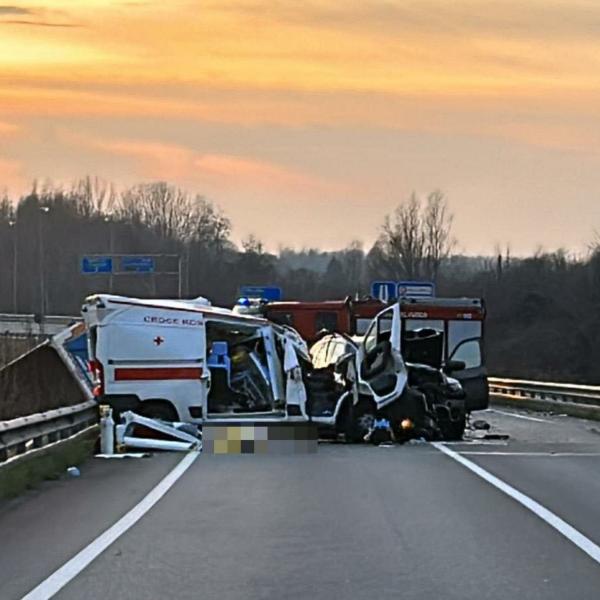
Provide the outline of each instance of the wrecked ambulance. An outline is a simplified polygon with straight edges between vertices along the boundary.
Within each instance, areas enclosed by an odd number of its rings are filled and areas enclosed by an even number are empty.
[[[309,361],[305,343],[292,329],[274,326],[264,319],[233,314],[230,310],[213,307],[204,299],[188,301],[174,300],[146,300],[108,295],[96,295],[87,298],[81,310],[88,332],[88,350],[95,383],[94,394],[100,402],[110,405],[117,413],[130,410],[142,415],[165,420],[200,423],[212,417],[270,417],[275,418],[306,417],[302,399],[286,381],[285,363],[289,366],[287,376],[291,381],[295,375],[294,369],[300,360]]]
[[[87,298],[81,310],[88,330],[88,351],[95,384],[94,393],[99,402],[110,405],[116,413],[130,410],[142,415],[165,420],[204,423],[212,419],[313,421],[346,434],[347,439],[358,442],[364,434],[363,406],[367,400],[377,411],[386,410],[398,424],[410,413],[400,407],[399,398],[411,397],[411,390],[407,390],[407,372],[399,351],[400,313],[398,304],[387,308],[374,319],[370,331],[347,366],[345,382],[328,411],[318,410],[311,397],[317,392],[310,374],[314,371],[306,344],[293,329],[272,323],[259,317],[236,314],[229,310],[211,306],[206,300],[146,300],[102,294]]]

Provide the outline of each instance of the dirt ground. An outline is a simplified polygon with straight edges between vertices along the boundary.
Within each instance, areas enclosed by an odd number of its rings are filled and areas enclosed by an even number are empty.
[[[7,420],[30,414],[41,412],[61,407],[78,404],[86,400],[76,382],[54,349],[47,345],[36,348],[18,360],[0,369],[0,420]]]
[[[32,336],[28,337],[17,337],[0,334],[0,369],[14,359],[40,344],[43,340],[40,338]]]

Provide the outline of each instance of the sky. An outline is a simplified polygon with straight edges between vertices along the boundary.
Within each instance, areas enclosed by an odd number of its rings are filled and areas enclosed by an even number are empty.
[[[208,198],[223,209],[234,223],[234,240],[254,233],[272,250],[280,246],[339,248],[358,238],[368,247],[376,238],[385,215],[414,191],[422,198],[435,189],[443,190],[452,211],[459,252],[490,254],[498,243],[516,255],[562,247],[581,252],[600,229],[600,3],[596,0],[305,0],[219,0],[191,1],[45,0],[0,3],[0,187],[15,195],[28,189],[33,179],[67,182],[91,174],[124,186],[143,181],[165,180]]]

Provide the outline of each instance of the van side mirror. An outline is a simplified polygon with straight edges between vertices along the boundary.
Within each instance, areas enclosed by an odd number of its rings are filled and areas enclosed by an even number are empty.
[[[456,360],[450,360],[445,363],[443,369],[446,374],[456,371],[460,371],[466,369],[466,364],[464,361]]]

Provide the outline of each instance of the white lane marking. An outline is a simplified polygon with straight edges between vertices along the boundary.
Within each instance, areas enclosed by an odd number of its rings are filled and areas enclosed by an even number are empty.
[[[536,501],[532,499],[471,461],[438,442],[432,442],[433,446],[477,475],[522,505],[552,527],[598,563],[600,563],[600,547],[579,531]]]
[[[531,452],[508,451],[504,452],[500,451],[461,451],[460,455],[507,456],[521,456],[544,457],[595,457],[600,456],[600,452],[539,452],[529,451]]]
[[[491,412],[508,416],[536,422],[549,423],[553,423],[553,421],[539,418],[532,417],[515,413],[493,409],[487,409]]]
[[[488,446],[503,447],[508,446],[508,441],[504,440],[485,440],[467,437],[465,436],[463,440],[451,442],[449,441],[443,443],[448,446],[454,445],[459,446]]]
[[[52,597],[80,573],[96,558],[149,511],[167,492],[185,472],[196,459],[200,453],[194,452],[188,454],[134,507],[113,525],[25,596],[21,600],[44,600]]]

